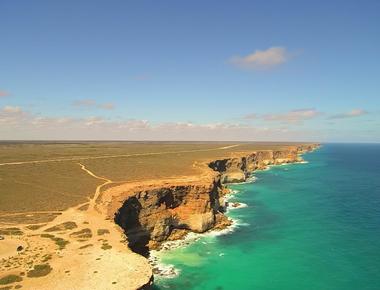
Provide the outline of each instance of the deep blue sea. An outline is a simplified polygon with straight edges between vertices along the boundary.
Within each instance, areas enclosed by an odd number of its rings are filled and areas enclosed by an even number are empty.
[[[255,172],[256,182],[230,186],[237,192],[231,200],[247,204],[247,207],[229,211],[228,215],[237,221],[238,226],[231,233],[219,236],[206,235],[189,246],[175,249],[162,254],[162,263],[173,265],[180,272],[174,279],[160,278],[155,280],[158,289],[185,289],[224,290],[231,289],[286,290],[380,290],[380,145],[368,144],[326,144],[318,150],[303,157],[308,163],[272,167],[271,170]]]

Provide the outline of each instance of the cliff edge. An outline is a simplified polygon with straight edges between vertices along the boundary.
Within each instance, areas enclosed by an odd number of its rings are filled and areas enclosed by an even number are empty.
[[[232,157],[211,161],[201,165],[203,169],[203,174],[197,176],[155,181],[126,184],[111,188],[104,194],[101,203],[106,207],[108,218],[113,219],[125,232],[129,246],[132,250],[144,256],[149,256],[149,249],[159,249],[163,241],[181,239],[189,232],[202,233],[212,229],[223,229],[232,223],[224,214],[226,207],[224,196],[230,191],[224,186],[229,183],[243,182],[256,170],[264,169],[270,165],[299,162],[303,160],[301,154],[314,150],[319,145],[313,144],[298,146],[291,146],[286,149],[278,150],[265,150],[248,153],[236,153]]]

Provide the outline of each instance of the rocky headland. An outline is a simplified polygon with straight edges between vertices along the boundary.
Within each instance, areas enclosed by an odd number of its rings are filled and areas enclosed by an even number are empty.
[[[183,242],[187,233],[202,233],[213,230],[222,230],[230,226],[233,222],[225,215],[227,208],[243,208],[244,204],[234,203],[228,204],[228,197],[231,193],[226,185],[232,183],[245,182],[255,170],[265,169],[269,166],[303,161],[301,155],[318,147],[315,143],[300,146],[288,146],[275,150],[260,150],[251,152],[247,150],[226,152],[210,159],[198,159],[190,162],[194,170],[192,175],[184,171],[184,175],[171,178],[144,179],[133,182],[114,182],[110,179],[97,174],[81,163],[76,164],[87,174],[99,181],[92,198],[88,201],[62,211],[52,221],[35,223],[30,225],[9,223],[3,224],[0,230],[1,239],[0,250],[0,284],[22,287],[29,289],[149,289],[153,283],[153,273],[158,270],[154,261],[147,259],[151,250],[159,250],[169,245]],[[239,145],[231,145],[217,150],[225,150]]]
[[[300,146],[291,146],[281,150],[265,150],[248,153],[236,153],[231,157],[211,161],[201,165],[204,173],[199,176],[179,178],[165,181],[161,180],[116,186],[110,189],[102,195],[103,199],[100,203],[106,208],[109,219],[113,219],[124,231],[130,248],[134,251],[147,257],[150,249],[160,249],[163,242],[176,240],[184,238],[188,232],[203,233],[207,231],[225,228],[233,223],[224,215],[227,205],[225,198],[229,191],[226,184],[246,181],[255,170],[262,170],[271,165],[278,165],[288,163],[302,162],[302,154],[313,150],[320,145],[314,144],[308,144]]]

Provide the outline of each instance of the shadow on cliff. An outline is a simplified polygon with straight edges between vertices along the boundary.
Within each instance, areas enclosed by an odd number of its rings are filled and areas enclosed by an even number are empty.
[[[114,221],[123,229],[128,239],[128,244],[131,250],[145,257],[149,257],[149,251],[148,244],[150,240],[150,232],[145,229],[141,224],[139,220],[139,214],[142,208],[142,205],[136,197],[132,197],[127,200],[115,215]]]

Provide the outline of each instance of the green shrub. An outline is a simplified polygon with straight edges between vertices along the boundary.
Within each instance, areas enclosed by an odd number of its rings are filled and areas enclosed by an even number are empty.
[[[75,222],[69,221],[49,228],[44,231],[47,232],[51,232],[67,230],[71,230],[75,228],[77,228],[77,224]]]
[[[92,237],[92,233],[90,229],[89,228],[85,228],[85,229],[80,230],[76,232],[71,233],[70,236],[71,237],[77,238],[80,239],[88,239]]]
[[[36,277],[40,277],[48,275],[52,270],[51,266],[48,264],[40,264],[34,266],[33,270],[28,271],[27,273],[27,277],[33,278]]]
[[[15,227],[9,227],[11,228],[6,228],[0,229],[0,235],[23,235],[23,233],[19,228]]]
[[[54,241],[58,246],[60,250],[64,249],[67,244],[69,244],[69,241],[65,240],[64,239],[59,237],[55,237],[54,235],[48,234],[41,234],[40,236],[44,238],[48,238]]]
[[[10,274],[12,275],[3,276],[5,277],[0,278],[0,285],[4,285],[13,283],[22,281],[22,277],[19,277],[21,276]]]
[[[99,235],[109,234],[110,233],[108,229],[98,229],[97,232],[98,236]]]

